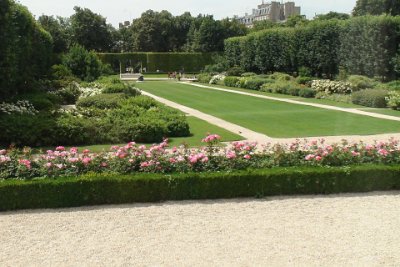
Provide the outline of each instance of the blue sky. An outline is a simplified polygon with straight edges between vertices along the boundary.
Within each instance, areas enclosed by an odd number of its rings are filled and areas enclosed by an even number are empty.
[[[57,15],[65,17],[70,16],[73,12],[73,6],[86,7],[97,13],[107,17],[108,22],[116,26],[121,22],[127,20],[131,21],[133,19],[139,17],[141,13],[149,9],[157,11],[167,10],[174,15],[179,15],[186,11],[190,11],[192,15],[203,14],[212,14],[215,18],[219,19],[236,15],[242,15],[247,12],[251,13],[252,8],[256,7],[262,0],[187,0],[169,0],[165,1],[147,0],[114,0],[110,1],[94,0],[17,0],[22,4],[28,7],[35,16],[39,16],[43,14],[50,15]],[[312,18],[316,14],[322,14],[331,11],[350,13],[355,5],[356,0],[337,0],[333,1],[309,0],[295,0],[296,4],[301,6],[302,10],[302,14],[307,16],[307,18]]]

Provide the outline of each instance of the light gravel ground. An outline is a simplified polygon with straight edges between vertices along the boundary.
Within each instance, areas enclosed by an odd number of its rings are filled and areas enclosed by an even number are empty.
[[[25,211],[0,213],[0,266],[289,266],[400,266],[400,192],[394,192],[322,196],[276,197],[259,200],[249,199],[231,200],[169,202],[161,204],[140,204],[116,206],[88,207],[70,209]]]

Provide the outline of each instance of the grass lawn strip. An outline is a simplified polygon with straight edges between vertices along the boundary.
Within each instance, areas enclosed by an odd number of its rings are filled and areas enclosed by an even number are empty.
[[[264,142],[270,140],[271,138],[265,135],[240,126],[210,115],[191,108],[186,106],[181,105],[171,101],[164,98],[159,97],[156,95],[151,94],[147,92],[143,92],[143,94],[149,96],[162,103],[169,106],[201,119],[205,120],[209,123],[223,128],[228,130],[228,131],[237,133],[248,140],[259,141]]]
[[[389,133],[396,133],[400,132],[400,123],[395,121],[385,120],[350,113],[337,110],[332,110],[324,109],[302,104],[298,102],[294,103],[282,102],[282,99],[272,100],[260,97],[241,95],[213,89],[201,88],[183,83],[163,82],[149,82],[137,84],[139,88],[145,91],[186,106],[191,107],[200,111],[244,127],[256,132],[262,133],[268,136],[276,138],[289,138],[323,136],[354,135],[367,135]]]
[[[346,112],[378,118],[390,120],[400,121],[400,118],[393,116],[364,111],[356,109],[348,109],[335,106],[326,105],[317,103],[301,102],[296,100],[290,99],[286,99],[274,97],[266,96],[244,92],[235,91],[228,89],[213,87],[191,83],[186,83],[195,86],[227,92],[239,94],[268,99],[271,100],[280,101],[289,103],[293,104],[313,106],[314,107],[326,109]]]

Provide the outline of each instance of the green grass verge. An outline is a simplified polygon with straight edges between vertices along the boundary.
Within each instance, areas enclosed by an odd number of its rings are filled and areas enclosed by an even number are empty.
[[[168,82],[147,82],[138,84],[139,88],[148,92],[178,103],[201,111],[261,133],[274,137],[280,138],[321,136],[340,135],[364,135],[400,132],[400,122],[375,118],[338,111],[329,110],[308,106],[299,105],[264,99],[232,93],[203,88],[195,87],[187,84]]]
[[[138,202],[154,202],[172,200],[205,199],[250,197],[258,197],[278,195],[321,194],[352,192],[364,192],[382,190],[400,190],[400,166],[366,165],[360,166],[334,168],[318,167],[282,168],[224,173],[198,173],[165,175],[161,174],[140,174],[129,176],[106,174],[96,174],[67,178],[34,180],[30,181],[8,180],[0,182],[0,211],[23,209],[73,207],[91,205],[131,203]]]
[[[225,86],[223,85],[214,85],[199,83],[199,84],[216,88],[220,88],[243,92],[250,93],[258,95],[263,95],[278,98],[286,99],[290,99],[302,102],[320,104],[332,106],[344,108],[364,108],[363,106],[357,105],[350,103],[338,102],[331,100],[324,99],[306,98],[301,97],[282,94],[272,93],[263,92],[254,90],[238,88]]]
[[[217,126],[211,124],[203,120],[199,119],[195,117],[188,116],[187,120],[190,126],[191,136],[187,137],[169,138],[169,146],[171,147],[178,146],[184,144],[190,147],[195,147],[199,146],[204,145],[201,141],[208,133],[217,134],[221,136],[223,142],[228,142],[242,140],[244,138],[240,136]],[[122,146],[127,144],[108,144],[90,145],[78,146],[78,150],[82,151],[85,149],[89,149],[92,153],[97,153],[105,151],[109,151],[110,147],[115,145]],[[54,147],[43,147],[39,148],[35,148],[34,151],[36,153],[46,151],[50,149],[54,149]],[[72,147],[67,147],[68,150]]]
[[[400,117],[400,111],[388,109],[369,108],[364,108],[366,107],[362,108],[359,108],[360,110],[368,112],[381,114],[386,115],[394,116],[396,117]]]

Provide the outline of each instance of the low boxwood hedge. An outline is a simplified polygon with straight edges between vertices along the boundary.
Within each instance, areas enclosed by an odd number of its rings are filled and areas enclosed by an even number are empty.
[[[230,173],[197,173],[168,175],[164,174],[140,174],[132,176],[125,176],[113,174],[90,174],[78,177],[24,181],[18,180],[5,180],[0,183],[0,210],[71,207],[90,205],[131,203],[136,202],[154,202],[170,200],[205,199],[271,196],[276,195],[311,194],[323,194],[353,192],[364,192],[380,190],[400,190],[400,166],[370,165],[362,166],[340,167],[312,167],[278,168],[259,170],[241,171]]]

